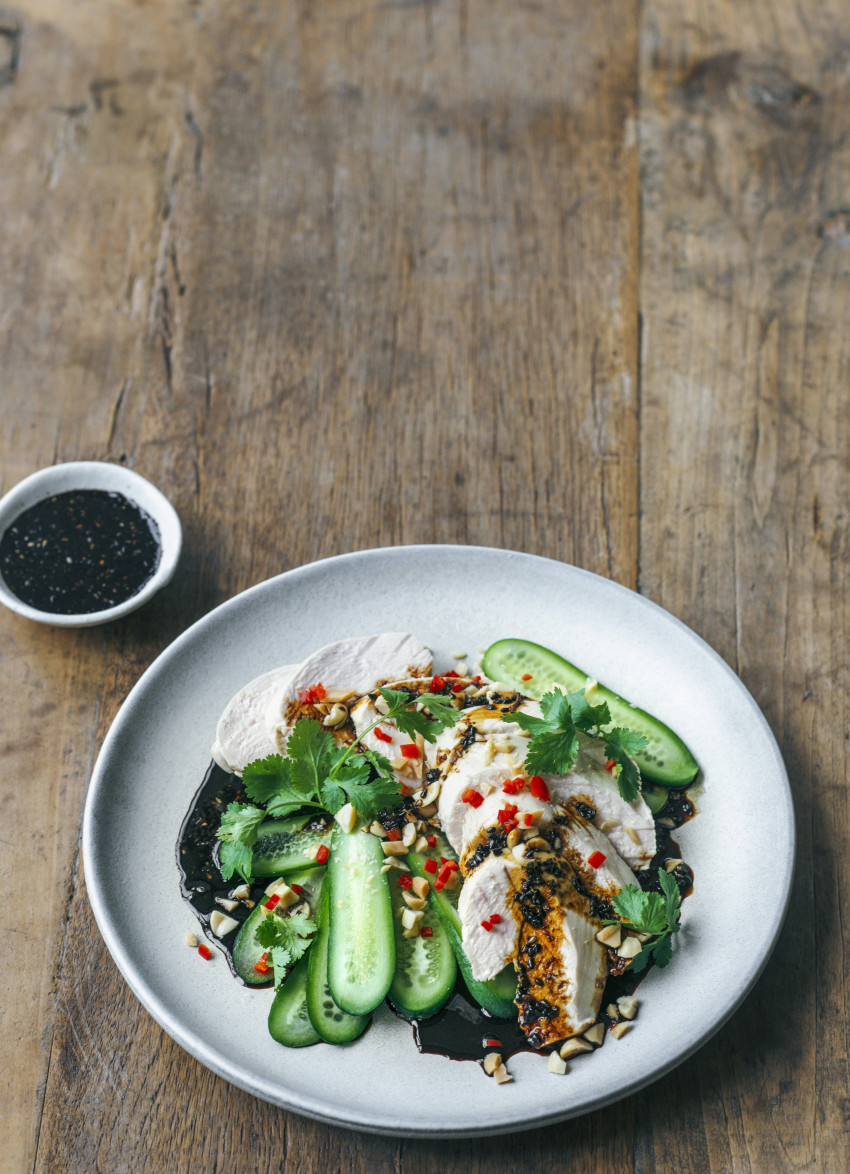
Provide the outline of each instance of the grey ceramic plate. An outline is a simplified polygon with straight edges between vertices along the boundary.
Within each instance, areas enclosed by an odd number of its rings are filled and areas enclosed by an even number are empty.
[[[103,745],[85,809],[83,847],[88,891],[101,932],[118,966],[140,1001],[168,1033],[203,1064],[240,1087],[285,1108],[336,1124],[388,1134],[441,1136],[478,1135],[540,1126],[596,1109],[644,1086],[684,1060],[720,1027],[752,987],[776,940],[786,907],[795,850],[793,812],[784,765],[765,719],[739,679],[702,640],[660,608],[626,589],[568,565],[509,551],[455,546],[421,546],[364,551],[301,567],[259,585],[214,610],[177,639],[148,669],[125,701]],[[633,1031],[572,1063],[566,1076],[552,1076],[541,1057],[522,1053],[509,1062],[516,1082],[498,1087],[475,1065],[417,1053],[410,1028],[382,1007],[365,1037],[350,1047],[288,1050],[274,1043],[265,1029],[271,992],[245,990],[231,976],[222,956],[206,964],[183,943],[195,919],[180,897],[175,857],[177,830],[209,763],[209,751],[220,710],[242,683],[280,664],[297,662],[326,641],[386,630],[410,630],[434,648],[436,666],[449,667],[453,651],[481,649],[499,637],[521,636],[553,648],[673,727],[692,746],[705,778],[697,818],[682,829],[679,842],[697,877],[673,965],[650,974],[640,989],[641,1010]],[[760,862],[762,884],[751,885],[753,859]]]

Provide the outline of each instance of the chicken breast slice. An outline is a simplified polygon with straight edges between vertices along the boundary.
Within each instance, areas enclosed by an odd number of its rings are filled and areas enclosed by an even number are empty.
[[[462,922],[463,944],[475,978],[485,980],[493,977],[511,960],[518,972],[517,1001],[520,1023],[534,1047],[542,1047],[586,1030],[596,1020],[607,975],[607,953],[594,937],[602,925],[591,913],[589,900],[575,889],[570,874],[549,853],[517,864],[507,855],[487,857],[464,882],[457,909]],[[501,919],[494,925],[490,920],[495,913]],[[483,921],[492,925],[490,930],[484,929]]]
[[[229,701],[218,722],[215,741],[212,747],[212,758],[223,770],[240,775],[248,763],[275,753],[277,748],[270,733],[267,712],[269,705],[282,692],[297,669],[298,665],[287,665],[262,674],[241,688]]]
[[[289,733],[298,717],[313,714],[299,699],[306,690],[319,684],[323,685],[330,701],[339,696],[358,697],[376,689],[380,685],[410,677],[428,676],[432,663],[432,655],[429,649],[409,633],[385,633],[378,635],[337,641],[322,648],[304,661],[283,689],[270,714],[272,738],[278,748],[283,749]]]
[[[378,700],[372,693],[367,693],[351,706],[349,712],[355,734],[365,747],[378,753],[399,765],[394,767],[394,773],[398,781],[410,787],[421,787],[424,767],[423,738],[412,739],[410,735],[401,732],[394,719],[382,720],[378,728],[362,734],[372,723],[382,718],[381,711],[377,708]],[[427,681],[415,678],[408,678],[402,681],[387,683],[391,689],[408,688],[421,693],[427,691]],[[407,758],[402,753],[401,747],[415,742],[419,751],[418,758]]]

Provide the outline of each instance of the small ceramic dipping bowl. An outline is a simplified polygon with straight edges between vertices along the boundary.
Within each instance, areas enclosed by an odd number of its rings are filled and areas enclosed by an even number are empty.
[[[141,510],[153,524],[150,529],[159,545],[159,559],[150,577],[125,599],[101,610],[68,614],[40,609],[25,602],[12,591],[4,580],[0,562],[0,603],[24,617],[54,626],[73,627],[93,626],[114,620],[142,606],[170,581],[176,569],[182,546],[182,529],[177,513],[169,501],[157,488],[138,473],[117,464],[96,461],[65,462],[42,469],[25,478],[0,499],[0,551],[6,531],[25,511],[58,495],[81,491],[93,491],[120,495]],[[139,512],[132,511],[135,519]]]

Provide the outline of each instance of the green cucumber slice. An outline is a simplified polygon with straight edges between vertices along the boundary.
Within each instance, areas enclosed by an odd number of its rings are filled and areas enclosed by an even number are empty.
[[[569,693],[584,688],[588,678],[586,673],[552,651],[532,642],[509,637],[496,642],[487,649],[482,662],[483,672],[493,681],[505,683],[527,695],[538,699],[554,686],[562,685]],[[647,738],[647,748],[635,757],[643,778],[667,787],[682,787],[692,782],[698,770],[698,765],[688,747],[673,731],[652,715],[638,708],[600,684],[596,691],[597,696],[607,702],[615,725],[623,725],[640,732]]]
[[[321,1038],[330,1044],[344,1044],[352,1041],[361,1035],[370,1022],[370,1015],[353,1016],[346,1013],[334,1002],[328,982],[328,951],[330,926],[328,912],[328,894],[327,889],[323,894],[319,910],[318,921],[319,927],[307,956],[308,964],[306,991],[307,1012],[311,1025]]]
[[[310,817],[301,815],[280,820],[270,820],[260,826],[252,857],[252,874],[259,878],[283,875],[293,870],[308,867],[315,864],[315,849],[323,844],[330,845],[331,829],[319,830],[304,828]]]
[[[328,864],[330,931],[328,966],[328,979],[333,999],[339,1007],[353,1015],[367,1015],[382,1002],[392,982],[395,969],[395,950],[392,912],[387,877],[381,870],[385,859],[380,838],[361,830],[347,833],[337,826],[333,833]]]
[[[396,965],[393,980],[388,993],[389,1000],[405,1015],[411,1018],[425,1018],[436,1013],[450,997],[456,981],[457,967],[453,950],[442,924],[431,903],[426,903],[420,928],[431,927],[431,936],[423,938],[420,933],[411,938],[405,938],[402,917],[408,907],[404,900],[404,891],[397,881],[398,877],[410,875],[392,870],[390,888],[395,934]]]
[[[234,968],[241,979],[250,986],[267,986],[271,976],[258,974],[253,968],[267,949],[256,940],[256,929],[268,913],[261,899],[251,912],[239,931],[232,947],[232,959]],[[312,912],[316,910],[325,872],[323,867],[314,867],[289,874],[286,879],[288,884],[298,884],[302,887],[301,899],[308,902]]]
[[[668,792],[667,788],[651,783],[646,783],[642,786],[641,793],[643,798],[653,816],[659,814],[666,804],[668,800]]]
[[[320,1041],[321,1037],[312,1025],[308,1014],[306,997],[309,957],[309,952],[300,959],[276,994],[269,1013],[268,1024],[270,1034],[276,1041],[288,1047],[302,1047],[311,1045]]]
[[[430,881],[429,901],[440,919],[452,949],[465,984],[472,998],[489,1013],[500,1018],[508,1019],[516,1017],[517,1009],[514,1000],[516,992],[516,975],[512,966],[507,966],[495,978],[482,982],[473,977],[470,962],[464,950],[462,940],[462,925],[457,910],[459,890],[444,889],[438,892],[433,885],[434,875],[426,870],[427,855],[409,851],[407,859],[412,871]],[[458,859],[443,835],[438,833],[436,847],[432,853],[449,859]]]

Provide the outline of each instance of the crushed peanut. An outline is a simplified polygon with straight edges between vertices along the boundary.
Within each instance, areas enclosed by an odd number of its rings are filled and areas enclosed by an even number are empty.
[[[190,931],[187,931],[184,939],[186,945],[192,948],[198,947],[198,939],[195,934]]]
[[[565,1060],[575,1055],[593,1050],[591,1044],[581,1037],[570,1037],[561,1047],[559,1051],[560,1057]]]
[[[550,1052],[547,1067],[549,1072],[557,1074],[565,1074],[567,1071],[567,1064],[559,1055],[557,1051]]]
[[[609,1030],[611,1035],[618,1039],[620,1038],[628,1031],[632,1028],[633,1024],[627,1020],[623,1020],[611,1026]]]
[[[617,951],[619,957],[627,959],[634,959],[641,951],[641,943],[633,936],[627,936]]]
[[[617,1007],[622,1017],[627,1020],[633,1020],[637,1012],[638,1002],[637,997],[633,996],[622,996],[617,1001]]]
[[[497,1067],[501,1066],[502,1060],[501,1054],[497,1052],[492,1052],[485,1055],[483,1062],[483,1069],[488,1076],[492,1076]]]
[[[605,1027],[603,1023],[599,1022],[592,1026],[583,1033],[585,1039],[592,1044],[597,1045],[601,1044],[604,1036]]]
[[[499,1084],[513,1082],[513,1076],[508,1071],[504,1064],[500,1064],[495,1070],[493,1074],[494,1080]]]

